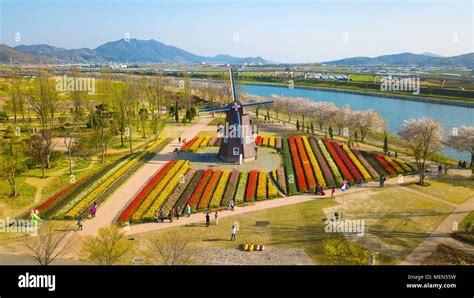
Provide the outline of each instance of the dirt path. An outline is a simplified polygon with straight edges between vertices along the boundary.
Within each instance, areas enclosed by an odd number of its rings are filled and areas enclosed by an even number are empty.
[[[169,161],[175,157],[174,149],[180,146],[175,139],[158,154],[141,168],[121,186],[114,192],[98,210],[95,218],[84,222],[84,229],[78,234],[85,235],[97,235],[100,228],[111,224],[128,204],[139,192],[153,176],[157,172]],[[192,126],[185,127],[180,137],[190,140],[200,131],[208,129],[207,123],[211,121],[212,117],[201,117],[197,123]]]

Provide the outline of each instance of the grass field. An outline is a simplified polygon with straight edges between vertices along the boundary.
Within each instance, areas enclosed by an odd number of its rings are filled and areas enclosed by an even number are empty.
[[[408,186],[413,189],[424,193],[430,195],[458,204],[462,204],[474,196],[474,181],[469,177],[458,175],[449,175],[447,176],[443,176],[427,179],[427,182],[431,185],[427,186],[420,186],[416,184],[412,184]]]
[[[143,247],[149,237],[166,233],[177,233],[190,238],[194,247],[235,247],[244,242],[263,243],[270,247],[291,248],[303,248],[316,264],[331,264],[328,257],[324,253],[322,241],[326,239],[345,239],[341,233],[325,233],[325,219],[331,217],[334,211],[341,211],[341,205],[332,200],[316,199],[308,202],[232,216],[221,219],[218,226],[212,225],[208,229],[204,225],[204,213],[202,223],[168,229],[164,231],[158,231],[137,236],[139,247]],[[344,219],[364,219],[367,231],[363,237],[349,236],[347,238],[368,249],[375,250],[380,253],[378,259],[378,264],[395,264],[401,261],[454,209],[444,204],[428,200],[404,191],[388,187],[384,189],[379,189],[347,194],[344,201]],[[237,234],[237,242],[229,242],[231,226],[239,221],[240,229]]]

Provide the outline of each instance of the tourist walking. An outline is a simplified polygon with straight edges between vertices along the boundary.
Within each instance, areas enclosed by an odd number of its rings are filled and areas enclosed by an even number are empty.
[[[234,211],[234,202],[232,199],[230,202],[231,211]]]
[[[168,216],[169,222],[172,223],[173,221],[173,209],[171,209]]]
[[[331,191],[331,199],[335,199],[335,193],[336,191],[334,186]]]
[[[235,225],[232,226],[231,235],[231,241],[235,241],[236,239],[236,229]]]
[[[97,204],[98,203],[94,202],[93,206],[92,206],[90,211],[91,215],[91,218],[95,218],[96,213],[97,209]]]
[[[210,218],[209,211],[207,212],[205,218],[206,216],[206,227],[209,227],[210,223]]]
[[[178,137],[178,143],[181,144],[181,137]]]
[[[362,185],[362,180],[358,180],[358,187],[361,187]]]
[[[159,212],[159,217],[162,223],[164,222],[164,213],[162,209],[160,209]]]
[[[176,213],[176,217],[178,221],[179,219],[180,214],[180,210],[179,206],[177,206],[175,211]]]
[[[187,204],[186,210],[187,214],[187,217],[190,217],[191,213],[191,208],[189,204]]]
[[[215,216],[213,217],[215,217],[215,221],[216,225],[218,225],[219,217],[217,209],[215,212]]]
[[[382,187],[384,186],[384,183],[385,179],[383,175],[381,177],[380,175],[379,186]]]
[[[77,224],[78,226],[78,231],[82,231],[83,229],[83,222],[82,217],[79,217]]]

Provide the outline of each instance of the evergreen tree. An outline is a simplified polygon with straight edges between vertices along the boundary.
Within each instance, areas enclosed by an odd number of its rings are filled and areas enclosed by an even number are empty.
[[[388,142],[387,135],[385,132],[384,141],[383,149],[384,153],[387,153],[388,151]]]
[[[176,100],[174,109],[175,115],[175,120],[178,124],[179,120],[179,115],[178,100],[177,102]]]
[[[311,133],[314,134],[314,126],[312,121],[311,124]]]
[[[300,124],[298,118],[296,122],[296,127],[299,132],[300,126]]]
[[[330,138],[333,139],[333,130],[331,126],[330,126],[328,130],[329,132]]]

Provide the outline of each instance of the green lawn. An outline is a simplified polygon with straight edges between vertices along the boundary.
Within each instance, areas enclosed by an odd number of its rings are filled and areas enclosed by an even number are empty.
[[[10,217],[19,212],[23,211],[29,204],[33,203],[36,190],[36,187],[30,185],[25,182],[26,176],[21,176],[17,178],[17,187],[18,197],[9,197],[10,187],[7,181],[3,179],[0,182],[0,218]]]
[[[466,202],[470,198],[474,197],[474,181],[468,177],[460,175],[449,175],[447,176],[443,176],[432,178],[425,180],[431,185],[427,186],[420,186],[416,184],[412,184],[408,186],[413,189],[454,203],[459,204]]]
[[[137,235],[139,247],[144,247],[145,240],[149,237],[163,233],[176,233],[183,234],[190,238],[194,247],[235,247],[244,242],[263,243],[271,247],[294,248],[303,248],[316,264],[331,264],[329,258],[324,254],[322,241],[331,238],[346,239],[339,233],[326,233],[324,220],[336,211],[341,211],[341,205],[332,200],[324,200],[316,199],[311,201],[303,203],[242,214],[221,219],[218,226],[204,227],[204,213],[203,223]],[[344,211],[344,219],[364,219],[366,227],[366,234],[360,237],[354,236],[347,238],[367,249],[373,249],[380,253],[377,260],[378,264],[396,264],[403,260],[454,208],[438,202],[431,201],[395,188],[385,188],[345,194]],[[240,229],[237,235],[239,241],[235,242],[229,241],[231,227],[234,222],[239,222]]]

